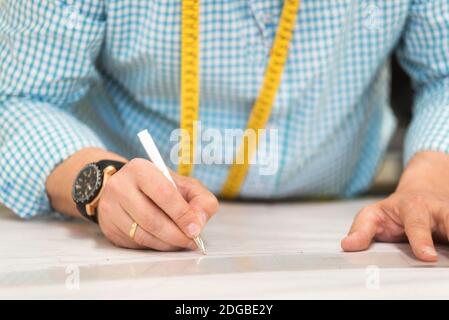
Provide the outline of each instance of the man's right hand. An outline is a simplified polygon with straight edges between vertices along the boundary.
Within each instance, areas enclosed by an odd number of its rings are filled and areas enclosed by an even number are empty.
[[[98,206],[98,216],[100,227],[108,239],[116,245],[122,247],[140,249],[149,248],[162,251],[171,251],[186,248],[194,249],[196,246],[192,239],[198,236],[208,221],[218,211],[218,202],[215,196],[210,192],[198,181],[189,177],[184,177],[172,172],[178,190],[149,160],[135,159],[126,164],[121,170],[110,178],[106,185]],[[129,232],[134,221],[138,224],[134,239],[130,239]]]
[[[170,251],[185,248],[196,248],[193,240],[201,231],[207,222],[218,210],[218,202],[215,196],[198,181],[189,177],[184,177],[172,172],[177,188],[148,160],[140,159],[135,159],[130,161],[118,172],[109,179],[106,184],[98,206],[98,219],[101,230],[112,243],[120,247],[139,249],[151,249],[163,251]],[[86,164],[105,159],[121,161],[127,160],[115,154],[99,149],[84,149],[66,160],[51,173],[47,180],[46,186],[53,208],[58,211],[68,215],[80,217],[71,196],[72,185],[78,173]],[[134,221],[139,225],[133,239],[128,235]]]

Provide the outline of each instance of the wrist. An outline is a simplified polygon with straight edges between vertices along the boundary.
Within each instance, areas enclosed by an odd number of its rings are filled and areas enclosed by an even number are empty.
[[[72,216],[79,217],[80,215],[72,198],[72,190],[74,181],[81,170],[90,163],[97,162],[101,160],[107,159],[125,162],[128,160],[114,153],[109,152],[105,150],[96,148],[87,148],[77,152],[56,167],[46,180],[46,189],[53,209],[59,212]]]
[[[449,195],[449,155],[441,152],[425,151],[416,154],[409,162],[402,175],[396,191],[417,191],[417,190],[429,192],[433,192],[439,194]]]

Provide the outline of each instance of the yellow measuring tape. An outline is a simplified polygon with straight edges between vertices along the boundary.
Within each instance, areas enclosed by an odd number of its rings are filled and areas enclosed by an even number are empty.
[[[182,40],[181,47],[181,107],[180,124],[182,133],[180,145],[180,161],[178,170],[181,175],[190,175],[193,168],[195,149],[196,132],[195,123],[198,119],[199,109],[199,19],[200,5],[199,0],[182,0],[182,32],[181,36]]]
[[[289,46],[293,33],[300,4],[300,0],[285,0],[278,28],[271,51],[269,61],[260,93],[255,103],[247,124],[247,132],[251,131],[255,136],[255,144],[250,142],[249,136],[244,136],[221,193],[223,198],[235,198],[239,193],[250,166],[249,162],[255,154],[259,141],[259,129],[264,129],[269,119],[276,94],[280,84],[284,68],[288,55]],[[198,120],[199,104],[199,0],[183,0],[182,9],[182,37],[181,78],[181,128],[184,133],[181,137],[179,174],[190,175],[193,167],[194,151],[196,136],[194,122]]]

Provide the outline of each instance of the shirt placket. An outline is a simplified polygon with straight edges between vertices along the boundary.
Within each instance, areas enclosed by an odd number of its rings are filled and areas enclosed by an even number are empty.
[[[276,0],[249,0],[249,6],[256,25],[259,31],[260,39],[257,49],[260,52],[256,53],[260,60],[260,66],[262,70],[261,74],[264,75],[270,57],[270,53],[274,38],[277,28],[279,19],[280,11],[275,9],[276,4]],[[260,170],[257,164],[253,166],[253,174],[248,175],[248,182],[251,186],[252,191],[261,194],[268,195],[273,192],[276,184],[278,172],[272,175],[262,175],[255,171]],[[286,90],[285,86],[287,83],[283,80],[283,85],[279,88],[274,102],[270,119],[265,130],[276,129],[278,135],[283,133],[277,125],[280,116],[287,113],[287,104],[288,100],[285,96]],[[279,145],[278,152],[282,154]]]
[[[262,74],[264,74],[268,63],[273,42],[277,30],[283,4],[276,0],[249,0],[249,5],[256,25],[259,31],[261,44],[256,48],[260,50],[257,54],[261,62],[260,65],[262,69]],[[287,75],[288,59],[287,64],[282,77],[282,83],[276,95],[275,103],[274,103],[272,111],[272,119],[278,116],[281,116],[286,113],[288,100],[288,81],[286,81]]]

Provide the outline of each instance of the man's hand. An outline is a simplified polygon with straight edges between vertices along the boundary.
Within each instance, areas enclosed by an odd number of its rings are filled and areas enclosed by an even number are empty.
[[[199,182],[193,178],[180,176],[175,173],[171,173],[177,186],[177,190],[160,171],[149,161],[142,159],[135,159],[130,161],[117,173],[108,180],[99,203],[98,212],[98,217],[100,228],[107,238],[117,246],[138,249],[152,249],[164,251],[178,250],[182,248],[195,248],[193,238],[197,236],[211,217],[218,209],[218,202],[215,196],[210,192]],[[83,149],[58,166],[47,179],[46,186],[53,208],[59,212],[76,217],[81,217],[71,197],[71,191],[73,183],[78,173],[86,164],[105,159],[116,160],[126,162],[124,158],[112,153],[99,149]],[[134,239],[130,239],[129,232],[134,221],[139,224]]]
[[[171,251],[186,248],[194,249],[196,246],[192,239],[198,236],[202,229],[218,209],[218,202],[215,196],[210,192],[198,181],[189,177],[184,177],[172,172],[173,177],[178,188],[177,190],[166,177],[149,161],[142,159],[134,159],[122,168],[119,172],[112,176],[106,185],[98,207],[98,216],[100,227],[108,239],[116,245],[122,247],[140,249],[149,248],[162,251]],[[133,222],[137,222],[139,226],[136,232],[134,240],[130,238],[128,234]]]
[[[410,162],[403,175],[396,191],[386,199],[365,207],[356,217],[347,237],[342,240],[341,247],[346,251],[359,251],[367,249],[373,240],[384,242],[400,242],[408,240],[416,257],[424,261],[432,262],[437,260],[437,254],[434,247],[434,241],[447,243],[449,233],[449,155],[437,152],[423,152],[416,155]]]

